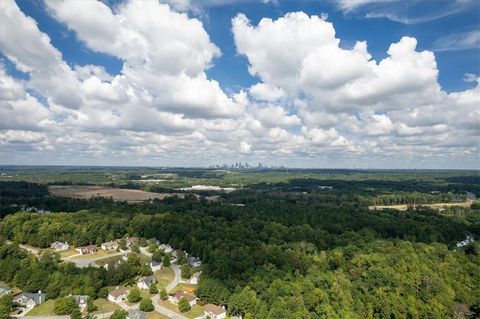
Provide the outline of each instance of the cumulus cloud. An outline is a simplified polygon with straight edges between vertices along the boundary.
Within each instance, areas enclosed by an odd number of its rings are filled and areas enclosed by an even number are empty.
[[[1,11],[0,51],[19,70],[28,73],[26,81],[13,78],[0,62],[0,156],[26,162],[33,156],[39,163],[70,158],[84,164],[136,164],[205,165],[239,159],[272,162],[285,165],[350,166],[353,158],[358,163],[370,163],[372,158],[385,162],[402,154],[412,159],[421,154],[422,158],[460,158],[466,166],[474,165],[478,151],[480,86],[461,92],[446,93],[437,82],[438,70],[434,54],[429,51],[418,51],[416,38],[404,37],[391,44],[384,59],[377,61],[371,58],[366,41],[359,41],[349,48],[341,47],[333,25],[325,16],[310,16],[302,12],[289,13],[275,20],[263,19],[255,26],[242,13],[232,19],[232,30],[237,52],[247,58],[249,70],[260,82],[236,92],[225,91],[217,80],[207,76],[207,71],[221,54],[199,20],[177,11],[191,10],[191,1],[125,1],[112,8],[100,1],[79,1],[45,0],[49,14],[75,33],[76,37],[90,50],[114,56],[122,62],[120,74],[109,74],[101,64],[72,65],[65,62],[60,51],[53,46],[48,35],[40,31],[34,20],[23,13],[13,0],[4,0]],[[363,1],[344,2],[354,8]],[[477,76],[469,75],[468,80],[477,80]]]

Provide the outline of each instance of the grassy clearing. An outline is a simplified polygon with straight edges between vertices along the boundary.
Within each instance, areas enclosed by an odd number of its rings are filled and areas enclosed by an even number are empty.
[[[146,313],[148,319],[170,319],[170,318],[164,315],[154,311],[152,312]]]
[[[174,279],[175,275],[173,269],[170,267],[164,267],[160,270],[155,272],[154,274],[156,278],[157,282],[157,286],[160,290],[164,288]]]
[[[192,293],[194,293],[197,288],[197,285],[181,283],[179,284],[173,288],[172,293],[174,293],[178,291],[182,291]]]
[[[48,316],[55,315],[54,310],[54,300],[48,300],[40,305],[35,307],[26,314],[29,316]]]
[[[100,259],[95,262],[98,266],[102,267],[106,264],[115,263],[122,259],[122,256],[120,255],[116,256],[113,256],[105,258]]]
[[[71,260],[76,259],[74,260],[85,259],[96,259],[106,257],[113,254],[118,253],[118,252],[114,250],[110,250],[106,251],[101,249],[102,248],[98,248],[97,252],[90,254],[88,254],[76,256]]]
[[[78,254],[78,252],[74,249],[76,248],[72,247],[70,249],[63,251],[59,252],[61,257],[64,258],[65,258]]]
[[[111,302],[104,298],[99,298],[94,301],[94,304],[98,307],[97,311],[94,312],[94,314],[98,314],[112,312],[115,310],[121,308],[116,304]]]
[[[181,314],[189,318],[193,319],[198,317],[204,313],[204,309],[202,306],[196,305],[192,306],[191,310],[187,312],[183,313],[180,312],[177,305],[170,303],[172,302],[159,300],[158,304],[166,308],[179,314]]]

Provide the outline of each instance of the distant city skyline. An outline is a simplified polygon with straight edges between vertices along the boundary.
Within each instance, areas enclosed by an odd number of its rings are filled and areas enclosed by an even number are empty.
[[[0,164],[203,167],[235,163],[263,163],[270,167],[310,168],[449,169],[480,169],[480,58],[480,1],[418,0],[394,1],[362,0],[297,1],[285,0],[165,0],[155,1],[109,0],[101,1],[5,0],[0,2]]]

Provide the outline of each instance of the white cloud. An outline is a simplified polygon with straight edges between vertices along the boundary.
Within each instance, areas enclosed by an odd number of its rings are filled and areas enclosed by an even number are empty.
[[[452,51],[477,48],[477,50],[480,46],[480,30],[476,29],[468,32],[463,33],[451,34],[440,38],[435,41],[433,45],[434,50],[439,51]]]
[[[272,102],[276,101],[284,97],[285,93],[281,88],[277,87],[273,87],[268,85],[264,83],[258,83],[250,87],[249,92],[252,97],[258,100],[260,100]]]
[[[81,97],[78,93],[79,87],[79,83],[74,73],[62,59],[61,53],[51,45],[49,37],[38,29],[35,20],[24,15],[13,0],[6,0],[2,2],[2,10],[0,10],[0,19],[1,23],[0,34],[0,51],[10,60],[14,63],[17,69],[24,72],[28,72],[30,76],[29,87],[42,92],[48,93],[48,98],[54,102],[70,108],[79,108],[83,102]]]
[[[242,159],[289,165],[339,166],[370,165],[372,158],[388,165],[403,165],[397,158],[402,155],[414,161],[421,156],[427,166],[441,156],[466,166],[475,165],[480,118],[480,86],[461,92],[445,93],[437,82],[438,72],[434,54],[428,51],[418,51],[416,38],[405,37],[390,45],[386,57],[379,61],[373,60],[364,41],[359,41],[351,48],[340,47],[333,24],[321,16],[309,16],[302,12],[290,13],[276,20],[263,19],[255,26],[242,14],[232,20],[232,29],[238,53],[247,57],[251,74],[258,77],[259,83],[237,92],[224,91],[217,80],[208,77],[206,72],[220,54],[220,50],[211,40],[200,21],[174,11],[192,10],[190,1],[168,1],[169,5],[151,1],[126,1],[112,8],[99,1],[46,1],[50,14],[71,29],[89,49],[117,57],[123,64],[120,74],[110,75],[103,66],[90,64],[69,66],[47,36],[39,30],[34,20],[24,15],[13,0],[5,0],[2,4],[0,51],[19,69],[28,73],[28,80],[18,80],[7,74],[4,66],[0,62],[0,156],[27,163],[31,157],[44,164],[51,160],[89,164],[136,164],[205,165]],[[470,74],[467,79],[472,81],[477,78]]]

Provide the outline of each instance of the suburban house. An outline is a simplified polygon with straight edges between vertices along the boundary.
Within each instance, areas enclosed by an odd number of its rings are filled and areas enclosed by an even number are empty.
[[[0,289],[0,297],[5,296],[3,295],[11,294],[12,292],[10,288],[5,286],[1,286]]]
[[[127,289],[122,287],[118,287],[108,293],[108,300],[116,303],[120,302],[125,299],[128,295],[130,291]]]
[[[139,238],[137,237],[128,237],[124,240],[126,240],[126,243],[128,247],[131,247],[133,245],[139,244]]]
[[[162,244],[158,247],[162,250],[164,250],[165,253],[170,253],[174,250],[173,249],[169,244]]]
[[[188,260],[188,264],[192,267],[197,267],[201,266],[202,263],[201,262],[200,258],[196,257],[189,257]]]
[[[43,303],[45,301],[46,295],[45,293],[41,293],[41,291],[37,292],[39,293],[21,293],[13,297],[13,302],[20,304],[29,308],[32,308]]]
[[[150,267],[153,272],[160,270],[162,267],[162,263],[155,261],[151,261],[149,264]]]
[[[460,248],[461,247],[463,247],[469,245],[469,244],[474,242],[475,241],[472,235],[468,235],[465,240],[461,241],[456,244],[456,246]]]
[[[82,313],[86,309],[89,296],[85,295],[75,295],[70,297],[74,298],[81,312],[82,310]]]
[[[226,310],[219,306],[211,304],[207,304],[204,308],[204,313],[203,318],[205,318],[209,317],[212,319],[221,319],[226,318]]]
[[[193,274],[188,281],[189,284],[192,284],[197,285],[201,274],[201,272],[196,272],[198,273]]]
[[[160,243],[158,239],[154,238],[151,238],[146,241],[150,244],[156,245],[156,246],[160,245]]]
[[[175,303],[173,304],[178,304],[181,299],[184,298],[189,302],[190,306],[192,306],[196,304],[196,299],[197,299],[195,295],[179,291],[176,292],[176,293],[169,297],[170,302]]]
[[[156,282],[156,278],[152,275],[152,276],[143,277],[138,280],[137,283],[137,287],[140,289],[149,289],[149,288],[151,284]]]
[[[118,248],[118,243],[114,241],[108,241],[110,242],[106,242],[102,244],[101,243],[101,248],[104,250],[114,250]]]
[[[130,309],[129,311],[128,309],[127,318],[130,319],[147,319],[147,317],[145,313],[137,309]]]
[[[68,243],[67,242],[63,242],[55,241],[55,242],[51,244],[51,248],[55,250],[56,251],[64,251],[69,249],[70,247]]]
[[[89,246],[84,246],[76,248],[76,251],[80,253],[81,255],[94,253],[97,252],[97,247],[94,245],[87,245]]]

